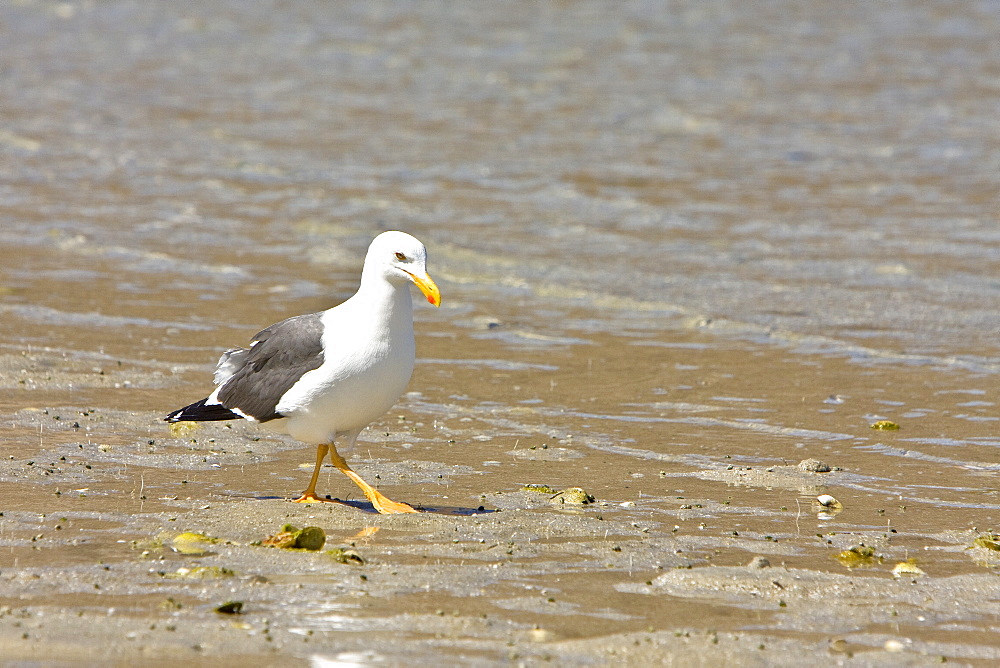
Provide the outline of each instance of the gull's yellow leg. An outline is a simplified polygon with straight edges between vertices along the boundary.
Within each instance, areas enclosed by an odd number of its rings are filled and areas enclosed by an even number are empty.
[[[339,454],[335,446],[330,446],[330,453],[333,465],[350,478],[363,492],[379,513],[384,514],[414,513],[419,512],[407,504],[390,500],[362,479],[357,473],[353,471]]]
[[[294,502],[301,503],[326,502],[330,500],[316,497],[315,489],[323,462],[327,454],[331,449],[330,444],[321,444],[317,446],[317,455],[315,467],[309,484],[307,488],[300,497],[294,500]]]

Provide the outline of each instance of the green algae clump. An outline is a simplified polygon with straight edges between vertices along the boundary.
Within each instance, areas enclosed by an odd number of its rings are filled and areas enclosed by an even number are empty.
[[[341,547],[323,552],[334,560],[340,563],[354,565],[364,565],[365,561],[359,553],[353,549],[348,547]]]
[[[995,551],[1000,551],[1000,536],[993,534],[983,534],[974,539],[972,546],[973,548],[977,547]]]
[[[526,484],[521,487],[521,491],[552,495],[557,493],[557,490],[548,485],[535,483],[530,484]]]
[[[170,547],[175,551],[179,553],[191,556],[197,556],[207,554],[209,550],[209,546],[219,542],[219,539],[196,532],[185,532],[174,536],[170,542]]]
[[[262,541],[261,545],[268,547],[275,547],[283,549],[297,549],[311,551],[317,551],[321,550],[326,540],[325,532],[320,527],[308,526],[300,529],[290,524],[285,524],[277,534],[269,536]]]
[[[200,428],[198,422],[186,421],[180,421],[182,422],[171,423],[168,428],[172,438],[184,438],[189,436]]]
[[[875,565],[882,560],[877,556],[874,548],[863,545],[858,545],[838,553],[835,557],[842,565],[848,568],[859,568],[870,567]]]

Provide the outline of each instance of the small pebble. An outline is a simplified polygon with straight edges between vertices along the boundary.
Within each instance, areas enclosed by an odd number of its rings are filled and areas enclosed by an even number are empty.
[[[892,575],[898,578],[907,577],[913,577],[925,575],[925,572],[912,562],[908,561],[897,563],[892,570]]]
[[[830,651],[838,653],[845,653],[848,649],[848,645],[847,641],[842,638],[838,638],[830,641]]]
[[[801,461],[798,465],[799,469],[807,472],[818,473],[831,472],[831,467],[825,463],[819,460],[810,458]]]
[[[222,614],[241,614],[243,607],[243,601],[229,601],[215,608],[215,612]]]
[[[752,559],[748,564],[748,568],[753,569],[760,569],[769,568],[771,565],[768,559],[762,556],[757,556]]]
[[[595,501],[594,497],[585,492],[582,488],[577,487],[573,487],[558,492],[551,497],[551,502],[556,503],[578,505],[584,505],[592,503]]]
[[[890,652],[896,653],[901,652],[905,650],[905,645],[902,641],[895,639],[891,639],[884,642],[884,647],[885,651]]]
[[[821,506],[828,507],[837,507],[842,505],[836,498],[832,496],[827,494],[817,496],[816,500]]]

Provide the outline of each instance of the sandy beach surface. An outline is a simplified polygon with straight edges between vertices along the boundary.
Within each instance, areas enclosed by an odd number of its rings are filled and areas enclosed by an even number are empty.
[[[0,10],[0,335],[0,662],[5,665],[490,666],[854,666],[995,665],[1000,658],[1000,466],[996,386],[1000,362],[999,114],[1000,12],[994,3],[445,3],[205,2],[197,4],[21,1]],[[311,473],[315,449],[244,423],[165,424],[165,413],[207,395],[218,354],[284,317],[326,309],[353,294],[368,241],[383,229],[404,229],[424,241],[443,300],[440,310],[416,302],[417,369],[404,397],[364,433],[348,461],[383,492],[426,512],[381,517],[333,467],[323,468],[318,488],[332,503],[294,504]],[[322,530],[320,550],[267,545],[307,526]]]

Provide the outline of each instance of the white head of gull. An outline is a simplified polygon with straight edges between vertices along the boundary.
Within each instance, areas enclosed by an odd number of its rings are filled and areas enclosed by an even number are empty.
[[[245,419],[317,446],[316,464],[309,485],[296,502],[317,502],[329,500],[316,495],[315,489],[322,463],[329,453],[333,464],[360,487],[379,513],[418,512],[408,505],[389,500],[354,472],[338,452],[335,443],[340,438],[350,452],[363,428],[386,412],[405,390],[413,371],[415,356],[410,283],[415,284],[433,306],[440,306],[440,292],[426,270],[426,250],[422,243],[407,233],[392,231],[377,235],[368,248],[357,293],[338,306],[322,312],[292,317],[256,333],[248,348],[234,348],[221,355],[215,374],[216,389],[206,398],[168,414],[167,422]]]

